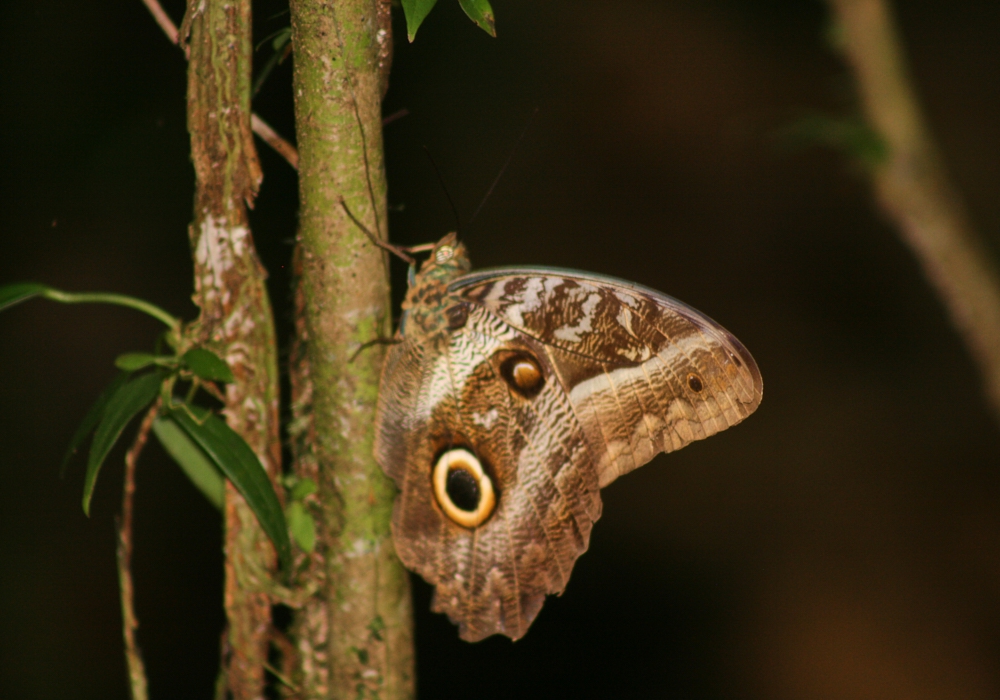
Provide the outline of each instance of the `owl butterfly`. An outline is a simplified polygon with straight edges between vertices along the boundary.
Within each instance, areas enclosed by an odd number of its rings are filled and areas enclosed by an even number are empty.
[[[385,361],[377,410],[376,458],[399,488],[393,515],[393,538],[401,561],[435,587],[432,610],[446,613],[468,642],[499,633],[517,639],[524,635],[548,595],[563,592],[576,559],[588,548],[591,527],[601,514],[600,489],[660,453],[673,451],[739,423],[756,409],[762,398],[762,378],[752,356],[734,336],[705,315],[661,293],[609,277],[552,268],[499,268],[473,272],[464,246],[451,233],[438,242],[409,284],[397,339]]]

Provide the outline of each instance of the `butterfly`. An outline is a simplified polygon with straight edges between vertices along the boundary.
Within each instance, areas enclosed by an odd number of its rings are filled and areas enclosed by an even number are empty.
[[[610,277],[546,267],[493,268],[472,272],[467,251],[450,233],[433,246],[429,257],[411,277],[399,329],[384,363],[376,419],[375,457],[400,490],[393,509],[393,541],[401,561],[435,587],[432,610],[447,614],[467,642],[502,633],[516,640],[525,634],[549,594],[562,593],[577,558],[587,549],[592,526],[601,514],[600,489],[661,453],[673,451],[739,423],[756,409],[762,398],[762,377],[750,353],[733,335],[702,313],[657,291]]]

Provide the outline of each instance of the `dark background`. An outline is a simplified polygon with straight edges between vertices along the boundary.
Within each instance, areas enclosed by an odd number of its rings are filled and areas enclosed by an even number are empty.
[[[827,43],[824,4],[807,0],[496,1],[499,38],[491,39],[465,19],[454,0],[442,0],[410,46],[398,18],[394,74],[384,110],[411,112],[386,129],[392,236],[400,244],[432,241],[454,226],[451,211],[421,146],[428,145],[464,218],[469,218],[536,107],[540,110],[504,178],[465,238],[478,265],[550,264],[624,277],[683,299],[727,326],[753,351],[766,381],[763,405],[745,424],[648,465],[606,489],[604,514],[564,596],[550,599],[525,640],[465,644],[445,618],[428,613],[429,589],[415,585],[421,698],[640,697],[699,699],[994,698],[1000,695],[1000,434],[988,411],[974,367],[912,256],[874,206],[863,175],[842,153],[786,149],[773,133],[811,113],[852,114],[851,82]],[[70,290],[105,290],[137,295],[191,319],[188,236],[193,184],[184,119],[185,65],[137,0],[7,0],[0,31],[0,283],[32,279]],[[0,317],[0,698],[126,698],[114,556],[114,518],[120,506],[121,447],[101,475],[90,520],[80,510],[82,463],[60,481],[58,460],[78,420],[113,372],[117,353],[151,348],[158,323],[129,310],[32,301]],[[140,632],[154,698],[211,698],[221,622],[220,518],[154,444],[143,455],[138,480],[135,568]],[[916,83],[950,169],[994,255],[1000,250],[1000,5],[993,0],[922,0],[897,3]],[[277,314],[288,329],[287,270],[296,223],[295,174],[265,146],[259,146],[265,178],[251,225],[271,276]],[[292,135],[290,65],[284,65],[255,100],[255,108],[282,133]],[[279,1],[257,3],[258,38],[288,24]],[[166,6],[179,22],[182,2]]]

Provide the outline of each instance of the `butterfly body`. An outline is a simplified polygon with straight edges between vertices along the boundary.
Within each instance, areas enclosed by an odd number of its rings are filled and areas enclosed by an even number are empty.
[[[402,562],[436,587],[432,608],[459,624],[461,637],[471,642],[499,632],[515,639],[524,634],[548,595],[563,592],[576,558],[587,549],[591,528],[602,512],[599,489],[663,451],[671,451],[736,424],[758,407],[762,390],[760,374],[750,354],[731,334],[706,316],[663,294],[612,278],[553,268],[502,268],[472,272],[463,246],[451,234],[440,241],[409,285],[397,344],[390,349],[384,366],[377,413],[376,458],[400,490],[393,516],[394,543]]]

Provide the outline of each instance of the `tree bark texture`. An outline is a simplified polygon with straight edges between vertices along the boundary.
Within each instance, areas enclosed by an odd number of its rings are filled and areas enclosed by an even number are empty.
[[[252,53],[250,0],[191,0],[182,33],[189,31],[188,120],[196,179],[194,218],[189,231],[194,263],[194,300],[202,312],[186,334],[187,342],[204,344],[228,361],[236,380],[227,386],[224,406],[228,424],[253,448],[274,483],[280,475],[280,458],[277,357],[272,313],[265,286],[266,275],[258,259],[248,225],[247,206],[251,207],[262,177],[250,126],[251,51]],[[275,567],[275,552],[250,509],[232,485],[228,483],[224,513],[225,541],[225,575],[224,602],[228,623],[223,645],[221,692],[228,688],[233,700],[256,700],[264,697],[265,673],[271,629],[271,603],[268,592]]]
[[[343,212],[341,199],[370,230],[385,237],[387,212],[381,126],[381,101],[390,58],[389,4],[383,0],[292,0],[291,5],[295,101],[301,201],[299,240],[298,336],[292,373],[294,423],[291,432],[298,476],[314,479],[320,488],[309,506],[317,521],[317,545],[309,560],[309,571],[320,591],[297,610],[292,632],[300,656],[296,678],[297,698],[378,698],[385,700],[412,697],[414,684],[411,611],[407,575],[395,555],[389,530],[395,490],[373,458],[374,414],[383,351],[378,347],[367,348],[351,359],[363,343],[388,334],[391,319],[386,257]]]
[[[906,67],[905,53],[887,0],[830,0],[830,5],[840,29],[841,48],[854,73],[866,118],[888,147],[888,158],[874,168],[873,181],[879,205],[897,226],[904,241],[914,252],[978,365],[996,418],[1000,420],[1000,278],[990,253],[977,234],[949,177],[921,112],[916,93]]]

